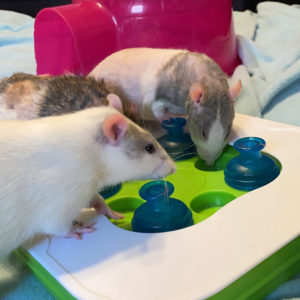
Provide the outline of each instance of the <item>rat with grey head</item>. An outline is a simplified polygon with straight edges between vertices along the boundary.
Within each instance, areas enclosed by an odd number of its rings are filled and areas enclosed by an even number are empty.
[[[112,185],[129,180],[162,178],[174,172],[175,165],[163,148],[157,142],[152,135],[131,121],[112,107],[88,108],[82,111],[60,116],[42,118],[34,120],[4,120],[0,121],[0,244],[0,257],[4,257],[16,247],[37,234],[49,234],[80,238],[82,233],[94,231],[90,226],[77,228],[70,232],[72,222],[84,207],[93,207],[99,212],[117,218],[108,208],[97,192],[105,186]]]
[[[146,120],[161,120],[175,116],[186,116],[191,137],[195,144],[199,155],[209,164],[213,164],[222,151],[228,141],[234,116],[234,100],[239,94],[241,87],[241,81],[230,87],[228,86],[227,77],[216,62],[206,55],[185,50],[142,48],[130,48],[113,53],[96,66],[89,75],[99,80],[105,80],[108,86],[119,94],[122,99],[128,99],[136,104],[137,112],[137,117]]]
[[[91,107],[106,106],[110,103],[116,104],[121,102],[118,96],[109,91],[103,81],[97,81],[92,78],[88,78],[71,74],[56,76],[52,76],[46,75],[40,76],[22,73],[16,73],[9,77],[3,78],[0,82],[0,119],[21,119],[25,120],[74,112]],[[124,100],[121,108],[119,105],[119,110],[125,113],[129,117],[131,116],[130,109]]]

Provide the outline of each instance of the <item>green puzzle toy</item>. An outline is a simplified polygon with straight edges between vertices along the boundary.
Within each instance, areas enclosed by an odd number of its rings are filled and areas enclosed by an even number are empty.
[[[246,192],[231,188],[224,182],[224,169],[229,160],[239,153],[231,146],[227,146],[224,150],[222,154],[217,160],[214,165],[210,166],[206,165],[204,161],[197,156],[186,160],[176,162],[177,168],[176,173],[165,178],[174,185],[175,189],[172,197],[176,198],[182,201],[191,209],[193,217],[194,224],[201,222],[213,214],[222,207]],[[106,200],[108,205],[114,210],[120,212],[124,215],[124,219],[118,220],[110,220],[116,225],[124,229],[131,230],[131,222],[134,212],[139,206],[145,202],[139,195],[139,189],[150,180],[144,181],[132,182],[123,184],[120,190]]]

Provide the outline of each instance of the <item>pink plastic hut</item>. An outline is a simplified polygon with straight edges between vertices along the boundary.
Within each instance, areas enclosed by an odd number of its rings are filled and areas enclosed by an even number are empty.
[[[231,0],[102,0],[97,1],[90,0],[73,1],[73,4],[42,9],[36,17],[34,34],[35,44],[35,52],[37,64],[37,74],[50,74],[55,75],[67,72],[85,75],[91,71],[100,61],[113,52],[126,48],[137,47],[170,48],[184,48],[192,51],[203,52],[213,58],[228,74],[232,73],[239,61],[233,25]]]

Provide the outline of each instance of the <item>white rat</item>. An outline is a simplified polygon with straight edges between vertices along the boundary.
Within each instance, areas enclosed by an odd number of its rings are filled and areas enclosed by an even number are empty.
[[[106,186],[129,180],[162,178],[175,171],[175,164],[150,133],[141,128],[112,107],[91,108],[71,114],[25,121],[18,120],[0,121],[0,252],[0,257],[4,257],[16,247],[37,234],[51,234],[61,236],[72,236],[79,239],[82,233],[94,231],[90,226],[84,227],[71,232],[72,222],[78,215],[82,208],[92,206],[100,213],[105,213],[117,218],[108,208],[98,193],[100,189]]]
[[[199,156],[209,164],[213,164],[222,151],[228,140],[234,116],[234,101],[241,89],[241,81],[229,88],[226,75],[215,61],[204,54],[184,50],[144,48],[130,48],[113,53],[96,66],[89,75],[99,80],[104,79],[109,88],[117,93],[122,99],[126,99],[135,103],[138,113],[137,117],[146,120],[162,120],[174,116],[186,116],[189,129],[192,139],[196,145]]]

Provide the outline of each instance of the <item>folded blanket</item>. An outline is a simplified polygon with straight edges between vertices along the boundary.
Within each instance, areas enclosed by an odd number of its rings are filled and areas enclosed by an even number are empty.
[[[0,11],[0,78],[10,75],[15,72],[25,72],[35,74],[36,72],[36,65],[34,53],[33,32],[34,18],[26,15],[8,11]]]
[[[233,74],[233,78],[241,77],[244,91],[237,100],[236,107],[236,111],[238,112],[300,126],[300,6],[294,5],[291,6],[275,2],[262,2],[257,7],[257,14],[249,12],[242,13],[238,12],[234,12],[235,30],[238,35],[239,54],[243,63],[243,67],[238,67]]]

